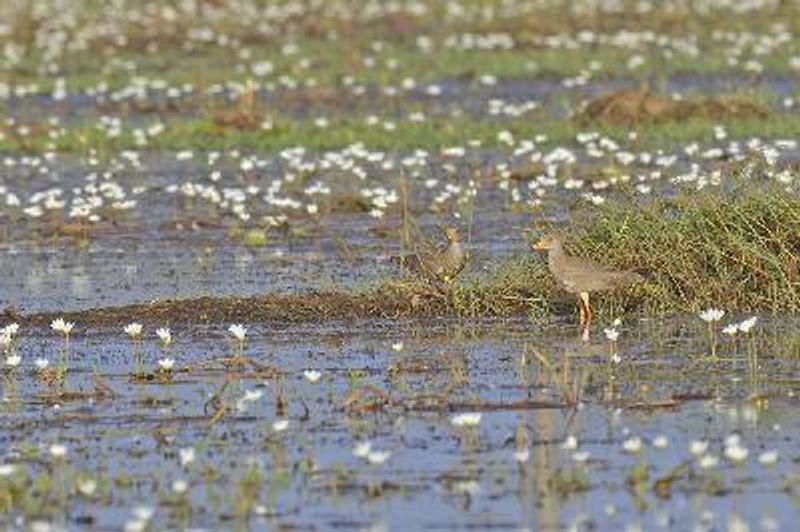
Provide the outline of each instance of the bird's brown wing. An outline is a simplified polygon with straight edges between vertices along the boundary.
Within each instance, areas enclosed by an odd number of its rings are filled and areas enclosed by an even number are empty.
[[[562,264],[562,276],[563,282],[570,290],[591,292],[611,289],[641,280],[640,276],[636,273],[624,270],[613,270],[593,260],[567,256]]]

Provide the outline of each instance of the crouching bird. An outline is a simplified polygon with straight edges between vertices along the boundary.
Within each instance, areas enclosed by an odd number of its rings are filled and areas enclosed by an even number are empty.
[[[642,282],[644,278],[636,272],[629,270],[612,270],[593,260],[571,256],[564,252],[562,240],[553,234],[545,236],[536,242],[531,242],[531,249],[536,250],[548,250],[548,268],[563,289],[570,293],[577,295],[580,315],[580,325],[587,328],[590,323],[593,315],[589,297],[591,292],[606,291]]]
[[[393,261],[414,272],[432,281],[436,281],[447,284],[451,283],[461,272],[464,268],[468,258],[467,254],[460,241],[458,230],[453,227],[445,227],[444,232],[447,239],[447,246],[438,249],[431,247],[421,249],[411,255],[399,257],[392,257]]]

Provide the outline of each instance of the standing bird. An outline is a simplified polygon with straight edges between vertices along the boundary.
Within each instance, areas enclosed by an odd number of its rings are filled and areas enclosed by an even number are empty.
[[[612,270],[592,260],[570,256],[564,252],[561,239],[553,235],[548,235],[535,242],[531,242],[531,249],[536,250],[548,250],[548,266],[550,271],[564,290],[578,295],[578,300],[580,315],[580,326],[588,328],[593,315],[589,299],[590,292],[609,290],[644,281],[643,277],[634,271],[618,271]]]
[[[435,280],[447,284],[451,282],[458,276],[465,266],[467,261],[467,254],[460,242],[458,230],[453,227],[445,227],[444,231],[447,239],[447,246],[442,249],[429,248],[421,250],[412,255],[397,258],[396,261],[405,267],[431,280]]]

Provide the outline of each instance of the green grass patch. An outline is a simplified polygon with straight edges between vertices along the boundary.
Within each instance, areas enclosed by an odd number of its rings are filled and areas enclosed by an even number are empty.
[[[424,123],[396,120],[391,131],[381,125],[370,126],[362,116],[331,118],[329,127],[319,128],[311,121],[276,119],[272,130],[243,130],[217,125],[211,118],[181,119],[167,122],[164,132],[154,138],[143,148],[136,144],[131,128],[125,128],[120,136],[112,138],[89,122],[67,127],[57,139],[49,139],[46,134],[21,138],[7,133],[0,141],[0,151],[42,152],[48,150],[67,152],[83,152],[94,150],[110,154],[122,149],[177,151],[189,149],[212,150],[231,148],[262,151],[275,151],[294,146],[302,146],[313,150],[336,149],[360,142],[370,148],[391,151],[402,151],[418,148],[435,148],[458,145],[477,140],[487,147],[503,147],[497,135],[503,131],[511,131],[516,139],[531,139],[544,134],[547,138],[546,145],[570,144],[578,132],[595,131],[619,141],[624,146],[630,144],[629,133],[633,130],[639,134],[635,144],[636,149],[675,149],[692,142],[713,141],[713,128],[717,125],[725,125],[731,138],[783,138],[800,136],[800,115],[785,115],[779,120],[748,118],[717,120],[701,117],[681,121],[645,122],[632,126],[602,122],[578,126],[573,120],[549,118],[540,115],[506,121],[460,117],[431,117]]]

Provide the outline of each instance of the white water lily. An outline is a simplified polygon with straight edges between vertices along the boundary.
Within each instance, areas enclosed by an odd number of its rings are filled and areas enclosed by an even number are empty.
[[[607,339],[612,342],[616,342],[619,337],[620,334],[618,330],[614,328],[605,328],[604,333]]]
[[[164,347],[166,347],[170,345],[172,341],[172,337],[170,329],[165,327],[156,329],[156,334]]]
[[[123,330],[131,339],[138,339],[142,334],[143,330],[143,326],[139,323],[134,322],[125,326]]]
[[[735,324],[730,324],[726,326],[722,329],[722,333],[727,335],[730,336],[735,336],[739,331],[739,325],[734,323]]]
[[[704,454],[707,450],[709,445],[707,441],[695,440],[690,443],[690,453],[695,456],[699,456]]]
[[[578,445],[578,441],[576,437],[572,435],[569,435],[562,444],[562,449],[569,450],[573,450],[577,449]]]
[[[288,429],[289,424],[289,420],[285,419],[280,419],[282,420],[277,420],[273,422],[272,427],[275,432],[282,432]]]
[[[392,350],[396,352],[398,352],[402,351],[404,347],[404,343],[402,341],[400,342],[396,342],[391,345]]]
[[[633,437],[628,439],[623,442],[623,448],[626,452],[634,454],[640,452],[642,447],[642,440],[638,437]]]
[[[232,324],[227,330],[240,342],[244,341],[247,333],[247,329],[241,324]]]
[[[391,451],[370,451],[367,455],[367,459],[371,464],[378,465],[385,463],[389,459],[391,455]]]
[[[766,466],[772,465],[776,463],[779,455],[777,450],[772,450],[768,451],[765,451],[760,454],[758,458],[759,463]]]
[[[468,495],[473,497],[478,495],[481,491],[481,487],[479,482],[475,480],[466,480],[460,481],[454,483],[452,487],[453,492]]]
[[[758,320],[758,316],[753,316],[738,324],[738,328],[741,332],[746,334],[750,332],[756,324]]]
[[[195,461],[196,455],[196,450],[192,447],[187,447],[179,450],[179,458],[181,466],[185,468],[186,467]]]
[[[263,396],[263,391],[259,390],[245,390],[244,394],[241,398],[237,400],[236,405],[236,409],[240,412],[244,412],[247,408],[249,404],[258,400]]]
[[[463,413],[452,416],[450,420],[452,425],[462,427],[467,427],[476,426],[480,423],[482,415],[481,413]]]
[[[243,399],[249,402],[254,402],[260,399],[263,395],[263,390],[245,390]]]
[[[63,458],[67,453],[67,447],[62,444],[52,444],[49,449],[49,454],[55,458]]]
[[[50,363],[48,359],[44,358],[37,358],[34,363],[36,368],[39,370],[43,370],[49,367]]]
[[[529,461],[530,455],[530,450],[526,448],[525,449],[521,449],[514,452],[513,456],[516,461],[521,463]]]
[[[715,467],[718,465],[719,461],[717,457],[710,454],[706,454],[699,458],[698,462],[699,466],[703,469],[710,469]]]
[[[720,321],[725,314],[725,310],[714,308],[709,308],[699,313],[700,319],[708,323]]]
[[[143,506],[138,506],[133,508],[132,512],[135,518],[142,521],[147,521],[152,518],[155,513],[155,509],[151,507]]]
[[[668,440],[666,436],[662,435],[658,435],[653,439],[652,443],[653,447],[657,448],[658,449],[665,449],[668,445]]]
[[[171,371],[174,367],[175,363],[175,359],[170,357],[166,357],[158,360],[158,365],[161,370],[167,372]]]
[[[12,475],[16,470],[16,465],[12,464],[0,464],[0,478],[6,477]]]
[[[63,318],[59,318],[52,321],[50,325],[51,329],[64,335],[65,337],[69,335],[73,329],[75,323],[71,322],[66,322]]]
[[[578,451],[572,454],[572,456],[573,461],[577,463],[584,463],[589,460],[590,454],[588,451]]]
[[[742,463],[748,457],[749,453],[748,449],[740,444],[741,443],[736,442],[735,444],[729,445],[725,447],[724,453],[726,457],[732,462],[736,464]]]
[[[360,458],[364,458],[371,452],[372,445],[370,441],[358,442],[353,449],[352,453],[354,457]]]
[[[304,372],[304,376],[309,382],[314,383],[318,382],[320,379],[322,375],[320,371],[314,370],[305,370]]]
[[[5,365],[11,368],[16,368],[21,362],[21,356],[17,354],[13,354],[8,356],[5,358]]]
[[[172,491],[177,494],[181,494],[185,493],[188,489],[189,485],[187,481],[182,479],[179,479],[172,482]]]
[[[77,488],[79,492],[83,495],[87,497],[91,497],[95,494],[97,487],[97,482],[92,479],[84,479],[77,482]]]

